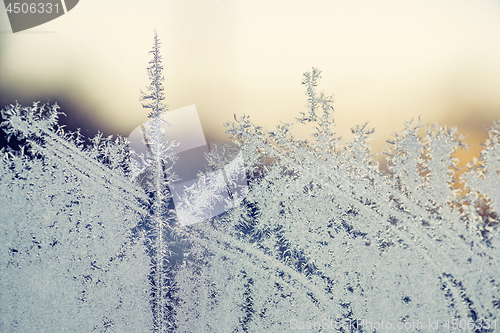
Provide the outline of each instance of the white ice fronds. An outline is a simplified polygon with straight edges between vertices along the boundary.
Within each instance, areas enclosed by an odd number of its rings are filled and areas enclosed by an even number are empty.
[[[126,139],[97,136],[86,144],[79,133],[66,133],[57,124],[60,107],[35,104],[31,106],[9,105],[2,112],[2,128],[13,147],[0,150],[0,332],[279,332],[307,330],[313,332],[380,332],[400,330],[422,332],[497,332],[500,325],[500,245],[498,228],[500,209],[500,129],[497,122],[490,129],[480,157],[461,170],[453,152],[466,146],[456,129],[410,122],[388,142],[386,174],[378,170],[368,144],[374,131],[365,124],[352,128],[353,139],[343,144],[334,129],[332,99],[316,92],[319,69],[303,75],[308,98],[307,111],[297,120],[317,128],[311,142],[294,139],[291,124],[282,124],[271,130],[253,124],[248,116],[238,117],[226,126],[237,147],[224,144],[207,146],[194,105],[167,113],[162,101],[161,59],[156,36],[145,107],[150,109],[150,120]]]
[[[162,120],[165,125],[162,128],[162,143],[166,148],[164,161],[175,155],[175,163],[169,167],[168,172],[170,179],[168,186],[173,199],[177,220],[180,225],[184,226],[205,221],[223,213],[241,203],[246,193],[247,184],[245,170],[241,153],[235,156],[235,147],[230,148],[223,145],[212,143],[210,151],[204,135],[195,105],[191,105],[171,111],[162,116]],[[151,144],[147,134],[153,119],[136,128],[129,136],[129,146],[134,152],[132,160],[135,178],[142,179],[142,174],[152,165],[150,148]]]

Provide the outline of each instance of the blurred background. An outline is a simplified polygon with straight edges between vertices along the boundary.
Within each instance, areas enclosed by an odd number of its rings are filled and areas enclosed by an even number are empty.
[[[0,4],[0,108],[19,100],[24,106],[36,101],[58,103],[68,116],[61,121],[70,129],[80,128],[85,136],[93,136],[98,131],[126,136],[148,118],[139,101],[139,91],[149,85],[146,70],[153,41],[153,30],[157,30],[162,43],[166,100],[171,110],[195,103],[208,141],[228,140],[223,124],[235,115],[247,114],[257,124],[270,129],[281,122],[293,122],[305,108],[306,98],[301,82],[303,73],[315,66],[323,71],[319,89],[334,97],[335,118],[339,135],[350,140],[350,127],[367,122],[376,129],[372,145],[374,153],[380,155],[393,131],[402,130],[405,121],[420,117],[424,124],[437,122],[442,125],[458,127],[458,131],[467,136],[472,149],[458,155],[464,162],[479,154],[479,142],[487,138],[485,129],[500,119],[500,0],[428,0],[412,1],[390,0],[276,0],[206,0],[145,0],[141,1],[83,0],[72,10],[58,19],[13,35],[4,6]],[[310,132],[302,125],[295,125],[296,137],[306,138]]]

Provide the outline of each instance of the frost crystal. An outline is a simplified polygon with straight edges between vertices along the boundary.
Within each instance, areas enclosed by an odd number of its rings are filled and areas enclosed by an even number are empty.
[[[59,105],[30,106],[10,105],[3,109],[1,126],[8,139],[16,138],[22,144],[18,152],[4,147],[0,169],[0,332],[282,332],[292,330],[351,332],[379,332],[385,330],[495,332],[500,324],[500,283],[498,221],[500,206],[500,124],[494,124],[480,157],[461,171],[451,154],[464,145],[456,130],[408,122],[402,133],[394,136],[387,151],[388,173],[381,173],[373,160],[368,143],[373,131],[364,125],[353,128],[354,139],[342,145],[334,128],[332,98],[316,91],[321,72],[315,69],[303,75],[309,106],[297,121],[316,127],[312,142],[297,140],[292,135],[292,124],[282,124],[271,131],[255,125],[245,115],[226,125],[237,147],[226,145],[208,145],[195,129],[189,142],[176,133],[175,110],[167,113],[163,95],[159,41],[155,33],[147,94],[140,95],[144,107],[150,109],[150,119],[127,139],[96,136],[86,147],[79,133],[65,133],[58,125]],[[202,156],[205,160],[202,168],[192,161]]]
[[[420,123],[407,123],[404,131],[390,142],[388,154],[389,173],[383,174],[373,162],[368,142],[373,131],[365,125],[353,128],[354,139],[342,146],[334,130],[332,98],[315,92],[320,73],[315,69],[304,75],[309,110],[297,121],[314,124],[316,131],[312,142],[297,141],[291,134],[292,124],[284,124],[270,131],[255,125],[245,115],[226,125],[240,147],[249,178],[249,191],[242,205],[209,223],[190,227],[191,257],[176,272],[179,302],[176,319],[178,332],[280,332],[296,329],[310,329],[314,331],[371,332],[402,327],[417,331],[456,331],[458,326],[465,331],[493,332],[500,318],[498,217],[500,178],[499,126],[495,125],[490,131],[490,138],[480,160],[463,173],[458,173],[457,160],[452,159],[453,152],[463,144],[455,129],[428,126],[424,137],[419,136]]]
[[[171,151],[176,157],[170,173],[176,176],[171,177],[168,186],[174,202],[176,217],[180,225],[184,226],[205,221],[223,213],[242,201],[247,189],[246,177],[241,154],[235,155],[232,147],[233,160],[221,160],[222,155],[229,147],[224,144],[210,143],[211,148],[209,152],[195,105],[191,105],[171,111],[162,116],[162,121],[165,125],[163,129],[163,141],[171,143],[172,147]],[[150,147],[152,142],[147,136],[147,130],[152,124],[151,120],[136,128],[129,136],[129,147],[133,151],[132,160],[135,172],[133,178],[139,178],[151,165],[145,157],[151,155]]]
[[[144,238],[135,228],[139,216],[146,213],[144,203],[147,199],[143,192],[128,181],[124,140],[96,137],[91,148],[83,149],[79,135],[65,134],[57,124],[59,106],[40,106],[35,102],[32,107],[22,107],[18,104],[9,106],[2,111],[2,127],[9,137],[15,136],[26,141],[20,152],[3,150],[0,171],[0,205],[2,213],[0,220],[0,332],[63,332],[142,331],[151,329],[152,321],[148,298],[149,283],[147,277],[149,259],[143,247]]]

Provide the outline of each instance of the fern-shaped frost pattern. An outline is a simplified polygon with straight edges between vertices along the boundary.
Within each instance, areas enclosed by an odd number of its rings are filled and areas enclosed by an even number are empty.
[[[314,331],[379,332],[381,323],[411,325],[413,331],[453,331],[452,320],[468,324],[464,331],[494,332],[500,315],[498,216],[500,207],[500,126],[494,123],[480,158],[461,172],[452,153],[465,146],[456,129],[408,122],[401,134],[395,134],[387,149],[388,173],[382,173],[372,159],[369,143],[373,131],[366,124],[352,128],[354,138],[342,145],[333,120],[332,98],[316,91],[321,72],[315,69],[303,76],[309,107],[297,120],[316,129],[311,142],[295,139],[292,134],[293,124],[282,124],[271,130],[253,124],[246,115],[226,125],[237,147],[220,145],[206,154],[209,169],[176,195],[176,143],[167,139],[159,46],[156,34],[149,71],[150,87],[141,97],[152,118],[141,129],[142,144],[149,148],[141,155],[129,155],[130,141],[96,136],[86,148],[79,133],[66,133],[57,125],[59,106],[10,106],[2,110],[2,127],[8,137],[23,141],[21,150],[2,149],[0,200],[3,214],[0,225],[0,330],[12,332],[58,331],[89,332],[278,332],[303,328]],[[206,208],[222,204],[222,215],[207,213]],[[438,329],[428,325],[438,322]]]
[[[455,129],[428,127],[423,138],[418,134],[423,127],[420,123],[408,122],[402,134],[391,140],[388,155],[389,172],[385,175],[373,164],[368,142],[373,131],[365,125],[353,128],[354,139],[342,147],[334,129],[331,98],[315,92],[320,72],[315,69],[304,75],[309,111],[299,118],[299,122],[315,124],[314,142],[295,140],[291,134],[292,124],[283,124],[270,131],[255,125],[245,115],[228,125],[228,131],[240,146],[250,180],[248,193],[242,206],[208,224],[191,227],[194,259],[181,267],[177,275],[179,286],[188,280],[190,286],[178,295],[183,301],[178,320],[182,332],[192,331],[188,324],[197,321],[198,331],[213,331],[213,327],[224,321],[222,309],[230,308],[239,320],[227,321],[223,331],[267,331],[278,332],[297,327],[298,323],[321,323],[326,330],[335,322],[339,331],[376,331],[372,323],[416,323],[416,330],[426,331],[425,325],[437,320],[442,331],[451,331],[451,319],[473,322],[470,331],[493,331],[485,325],[499,320],[498,242],[487,241],[480,231],[485,214],[480,211],[480,204],[488,204],[491,219],[495,210],[499,177],[496,128],[490,130],[491,138],[476,169],[470,169],[465,178],[474,180],[475,187],[466,195],[455,185],[457,164],[451,154],[463,144]]]
[[[91,149],[83,149],[79,135],[66,134],[57,126],[58,106],[40,106],[36,103],[31,107],[22,107],[18,104],[9,106],[1,112],[5,121],[1,124],[8,135],[26,140],[25,149],[18,153],[3,150],[1,168],[0,205],[2,212],[0,231],[2,239],[0,247],[0,330],[7,332],[38,332],[45,331],[100,332],[109,331],[120,332],[139,327],[147,329],[151,326],[151,316],[148,305],[147,256],[142,245],[141,235],[132,233],[138,217],[144,213],[143,202],[147,198],[128,181],[125,165],[119,165],[124,159],[125,142],[119,139],[113,141],[97,136]],[[102,163],[108,159],[115,163]]]

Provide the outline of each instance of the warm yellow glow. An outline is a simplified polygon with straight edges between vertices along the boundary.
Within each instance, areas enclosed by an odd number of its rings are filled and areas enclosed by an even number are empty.
[[[234,114],[249,114],[255,122],[270,128],[281,121],[290,122],[303,110],[306,99],[300,82],[302,73],[314,66],[324,70],[320,88],[333,95],[339,133],[348,140],[351,126],[368,121],[376,130],[373,142],[374,152],[379,153],[393,130],[401,129],[405,120],[420,116],[424,123],[438,122],[450,126],[458,125],[459,132],[470,135],[475,144],[487,135],[483,129],[500,117],[500,2],[492,0],[465,1],[461,0],[405,1],[396,0],[362,1],[333,0],[287,1],[248,0],[240,1],[148,1],[136,2],[85,0],[63,17],[25,32],[11,34],[3,5],[0,18],[0,91],[9,91],[8,99],[12,102],[23,95],[57,92],[78,100],[92,117],[98,119],[105,131],[126,135],[147,118],[138,101],[139,91],[148,84],[145,69],[152,44],[153,30],[157,29],[162,42],[167,103],[173,109],[196,103],[208,139],[220,140],[225,138],[222,124]],[[306,136],[307,131],[298,126],[298,136]]]

